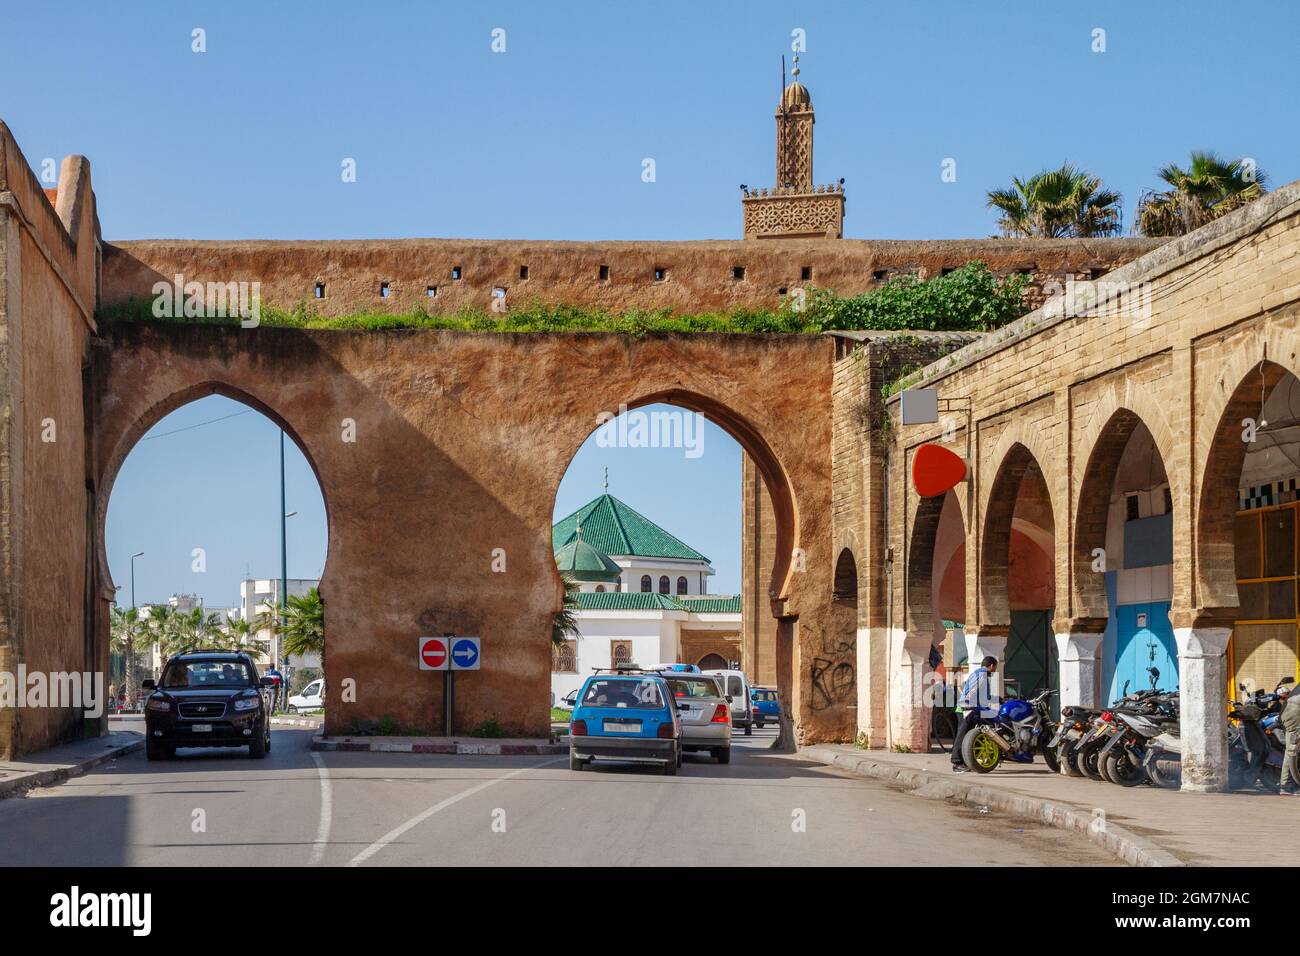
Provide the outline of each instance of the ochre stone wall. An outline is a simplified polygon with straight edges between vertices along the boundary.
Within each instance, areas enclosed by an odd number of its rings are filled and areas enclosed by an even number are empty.
[[[49,675],[107,669],[107,648],[94,643],[89,594],[89,505],[86,489],[88,455],[82,372],[93,328],[98,231],[89,167],[83,157],[65,158],[53,203],[35,178],[7,128],[0,124],[0,670],[16,676],[21,664],[29,674]],[[0,708],[0,759],[6,759],[104,728],[104,720],[86,721],[82,707]]]
[[[453,314],[462,307],[491,308],[494,288],[504,288],[509,307],[534,302],[602,307],[613,310],[670,308],[687,313],[732,307],[779,307],[784,289],[816,286],[848,295],[864,292],[890,276],[909,271],[926,278],[979,258],[999,275],[1027,271],[1034,277],[1026,301],[1041,302],[1041,286],[1108,271],[1159,245],[1156,239],[1063,240],[966,240],[916,241],[804,239],[747,241],[647,242],[574,242],[405,239],[342,241],[215,241],[159,240],[124,241],[104,246],[103,301],[108,305],[150,296],[153,285],[182,273],[187,281],[260,282],[263,304],[288,309],[302,303],[328,317],[369,310],[399,314],[420,306],[431,314]],[[316,283],[325,283],[325,298],[314,298]],[[380,298],[380,284],[389,283],[389,297]],[[655,281],[655,269],[666,269],[663,281]],[[601,280],[601,266],[608,266],[608,280]],[[741,280],[732,275],[736,266],[744,270]],[[461,269],[461,280],[451,279],[455,267]]]
[[[790,573],[788,560],[775,562],[778,601],[768,609],[799,623],[800,643],[815,648],[828,624],[830,600],[830,397],[833,342],[825,336],[660,335],[632,338],[608,334],[503,335],[426,332],[304,331],[162,324],[120,326],[109,330],[95,348],[96,476],[99,540],[114,476],[131,447],[148,428],[178,405],[215,391],[249,403],[282,424],[303,450],[320,480],[329,522],[329,545],[320,589],[325,603],[330,674],[327,732],[340,733],[389,715],[404,727],[439,730],[441,682],[416,668],[416,637],[447,632],[482,636],[484,668],[457,681],[458,726],[468,729],[494,716],[513,733],[542,736],[549,731],[550,619],[561,603],[549,534],[556,490],[575,451],[596,427],[598,412],[662,400],[703,412],[732,433],[776,488],[773,514],[787,553],[801,547],[808,556],[806,572]],[[785,686],[803,740],[822,739],[802,669],[799,681]],[[113,593],[101,549],[97,570],[104,602]],[[357,702],[346,705],[338,698],[345,678],[356,680]],[[491,572],[494,548],[505,549],[507,572]],[[355,421],[356,443],[343,442],[344,419]]]

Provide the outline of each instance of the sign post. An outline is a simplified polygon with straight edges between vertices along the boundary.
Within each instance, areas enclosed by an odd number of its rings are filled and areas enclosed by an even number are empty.
[[[418,642],[418,661],[420,670],[439,670],[444,672],[444,702],[447,694],[447,676],[449,668],[449,637],[419,637]]]
[[[447,737],[454,736],[455,694],[455,672],[461,670],[480,670],[480,638],[460,636],[448,633],[441,637],[420,637],[418,648],[419,669],[443,671],[444,733]]]

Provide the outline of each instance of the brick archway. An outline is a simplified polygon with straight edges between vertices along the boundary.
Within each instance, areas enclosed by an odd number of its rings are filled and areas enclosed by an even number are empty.
[[[1009,568],[1014,516],[1022,484],[1033,472],[1040,475],[1048,497],[1049,511],[1053,516],[1053,532],[1055,528],[1055,496],[1048,475],[1044,474],[1038,459],[1026,444],[1016,440],[1011,442],[1000,461],[989,491],[983,518],[983,531],[980,537],[979,609],[980,629],[1009,627],[1011,621]]]
[[[1120,462],[1130,439],[1140,424],[1149,431],[1169,481],[1172,501],[1180,501],[1186,487],[1185,479],[1170,472],[1168,465],[1174,453],[1172,433],[1164,416],[1150,396],[1130,381],[1123,395],[1113,390],[1107,393],[1094,410],[1092,418],[1077,447],[1084,465],[1074,506],[1071,554],[1071,606],[1074,619],[1092,619],[1094,629],[1102,628],[1110,612],[1103,573],[1094,570],[1098,548],[1104,555],[1110,500]]]
[[[1235,566],[1234,523],[1238,507],[1238,491],[1247,449],[1245,420],[1259,421],[1266,395],[1291,371],[1282,365],[1268,360],[1256,360],[1242,373],[1240,369],[1230,369],[1226,374],[1235,377],[1235,386],[1225,396],[1215,422],[1201,479],[1196,540],[1196,582],[1198,607],[1210,609],[1237,608],[1239,604]]]

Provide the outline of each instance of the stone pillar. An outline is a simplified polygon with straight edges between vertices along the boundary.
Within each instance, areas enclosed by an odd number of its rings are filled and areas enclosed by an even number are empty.
[[[1058,646],[1059,670],[1059,702],[1062,707],[1073,706],[1095,709],[1105,705],[1101,683],[1101,648],[1104,637],[1102,633],[1068,631],[1055,633],[1055,638]]]
[[[990,683],[990,688],[995,698],[1000,698],[1002,693],[1002,677],[1010,625],[1001,625],[985,624],[964,631],[968,655],[968,665],[971,670],[977,668],[984,657],[991,656],[998,660],[998,669]]]
[[[914,752],[928,753],[930,733],[930,711],[925,690],[925,676],[929,669],[928,663],[933,637],[931,632],[895,631],[896,652],[894,656],[895,665],[892,669],[891,708],[892,725],[891,746],[904,746]]]
[[[1179,679],[1181,714],[1182,777],[1181,789],[1185,792],[1221,792],[1228,789],[1227,663],[1226,650],[1232,627],[1203,623],[1174,629],[1179,656]]]

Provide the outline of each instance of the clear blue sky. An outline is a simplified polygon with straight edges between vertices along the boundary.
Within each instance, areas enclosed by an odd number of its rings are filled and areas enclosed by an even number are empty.
[[[1141,190],[1157,186],[1156,169],[1199,148],[1255,158],[1276,186],[1300,177],[1300,130],[1293,101],[1300,86],[1300,5],[1276,1],[1233,7],[1221,3],[1045,2],[782,3],[327,2],[69,3],[53,18],[40,4],[13,5],[0,32],[0,111],[33,165],[74,152],[90,157],[105,238],[357,238],[419,236],[561,239],[695,239],[740,236],[739,184],[770,185],[779,64],[796,27],[807,32],[803,75],[817,110],[815,170],[819,180],[847,179],[847,235],[868,238],[957,238],[992,234],[985,192],[1068,158],[1124,194],[1126,225]],[[275,428],[252,413],[141,445],[121,475],[110,515],[109,553],[117,583],[128,584],[126,556],[138,549],[137,594],[149,600],[196,590],[215,604],[232,600],[246,563],[259,577],[277,573]],[[735,587],[738,557],[738,449],[687,463],[675,454],[613,452],[611,490],[715,559],[719,591]],[[295,452],[289,574],[314,577],[324,559],[324,528],[313,482]],[[560,515],[599,492],[601,457],[583,453],[560,494]],[[157,432],[229,413],[212,398],[176,412]],[[207,585],[189,573],[190,550],[210,538]],[[342,159],[357,160],[357,183],[340,181]],[[190,52],[195,27],[206,30],[207,53]],[[944,159],[956,159],[957,182],[940,181]],[[644,158],[656,161],[656,182],[641,181]],[[1091,52],[1095,28],[1105,29],[1106,52]],[[495,28],[505,30],[505,53],[490,50]]]
[[[994,229],[985,191],[1069,158],[1124,193],[1128,223],[1134,203],[1160,166],[1200,147],[1254,157],[1278,184],[1300,177],[1300,130],[1293,101],[1300,86],[1300,5],[1292,3],[1122,2],[701,3],[429,2],[103,2],[62,4],[55,19],[41,4],[11,4],[0,37],[0,110],[32,163],[76,151],[90,157],[106,238],[329,238],[411,236],[585,239],[683,239],[739,237],[739,183],[770,184],[780,57],[798,26],[807,32],[804,74],[817,111],[815,159],[819,180],[847,179],[847,232],[853,237],[930,238],[985,236]],[[342,158],[358,160],[358,182],[340,182]],[[190,52],[194,27],[206,29],[208,53]],[[940,182],[940,163],[957,159],[957,182]],[[506,53],[491,53],[491,30],[506,30]],[[1106,53],[1090,52],[1095,27],[1106,29]],[[641,182],[641,161],[656,160],[657,182]]]

